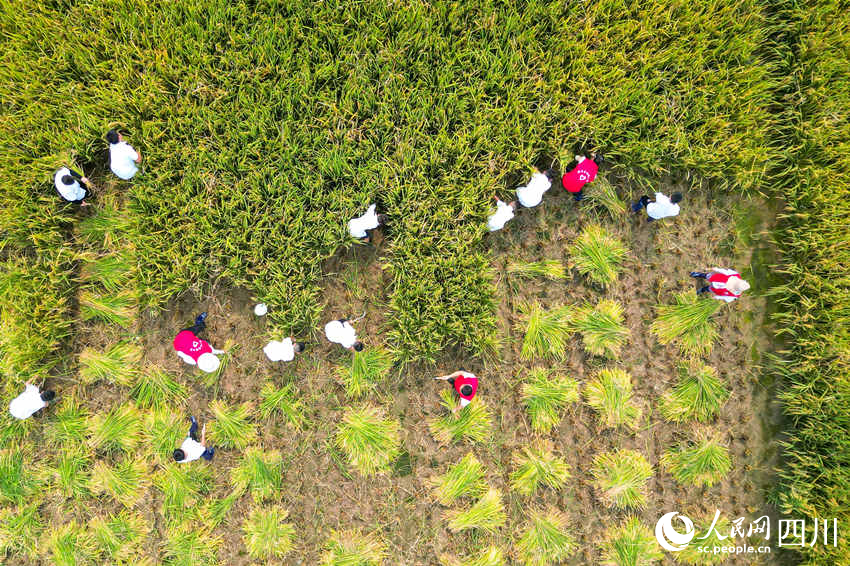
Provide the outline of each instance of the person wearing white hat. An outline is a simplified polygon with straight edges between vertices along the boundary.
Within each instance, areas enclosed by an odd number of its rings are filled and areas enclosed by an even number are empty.
[[[350,350],[359,351],[363,351],[363,343],[357,340],[356,332],[350,321],[346,319],[340,319],[331,321],[325,325],[325,333],[327,338],[330,342],[337,343]]]
[[[195,365],[204,372],[209,373],[215,372],[220,367],[220,359],[216,356],[226,352],[214,348],[205,340],[197,336],[206,329],[205,320],[208,314],[205,312],[197,317],[193,326],[179,332],[174,339],[173,346],[178,356],[189,365]]]
[[[296,354],[303,352],[305,346],[303,343],[295,342],[293,337],[288,337],[280,341],[271,341],[262,349],[269,359],[274,362],[282,361],[287,362],[292,361]]]
[[[705,293],[710,291],[715,299],[722,300],[728,303],[733,301],[740,297],[742,293],[750,288],[750,284],[746,281],[742,279],[739,273],[730,269],[716,267],[709,272],[691,272],[690,276],[696,278],[705,279],[708,284],[697,290],[697,294]]]
[[[493,197],[496,201],[496,211],[488,217],[488,228],[490,232],[501,230],[505,226],[507,222],[514,218],[515,214],[516,202],[505,203],[495,196]]]
[[[351,237],[358,239],[367,243],[371,243],[371,236],[369,232],[381,225],[386,224],[388,217],[384,214],[376,214],[376,206],[373,202],[368,208],[366,212],[361,216],[349,220],[348,225],[348,229]]]

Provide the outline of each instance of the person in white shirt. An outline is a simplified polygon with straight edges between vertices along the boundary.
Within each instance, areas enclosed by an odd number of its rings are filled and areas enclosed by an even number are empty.
[[[141,162],[141,157],[137,150],[126,142],[121,134],[115,130],[110,130],[106,135],[106,139],[110,145],[109,147],[110,155],[110,168],[113,173],[120,178],[125,180],[129,180],[137,173],[138,169],[137,164]]]
[[[552,180],[558,175],[550,169],[543,172],[535,171],[527,185],[516,188],[517,199],[522,206],[528,208],[537,206],[541,203],[544,193],[548,191],[551,186]]]
[[[327,339],[331,342],[340,344],[347,349],[359,352],[363,350],[363,343],[357,340],[355,329],[347,319],[340,319],[329,322],[325,326],[325,332]]]
[[[208,461],[211,461],[214,455],[214,448],[206,448],[205,443],[205,423],[202,429],[201,438],[199,442],[196,433],[197,433],[198,423],[194,416],[190,416],[191,426],[185,439],[179,448],[174,450],[173,455],[174,460],[179,463],[186,463],[203,458]]]
[[[371,234],[368,232],[382,225],[386,224],[388,217],[384,214],[376,214],[376,204],[371,204],[365,213],[361,216],[349,220],[348,225],[348,229],[351,237],[358,239],[367,243],[371,243]]]
[[[55,172],[54,177],[54,183],[57,190],[62,197],[67,201],[77,203],[83,206],[89,205],[83,201],[87,197],[89,188],[89,179],[67,167],[62,167]]]
[[[51,390],[47,390],[40,392],[39,387],[28,382],[25,384],[25,391],[10,402],[9,410],[13,417],[23,420],[28,418],[41,409],[47,406],[51,400],[55,398],[55,392]]]
[[[638,201],[632,205],[632,211],[636,213],[645,207],[646,208],[649,222],[663,218],[676,216],[680,213],[680,208],[678,204],[683,198],[681,193],[673,193],[669,198],[664,194],[660,192],[655,192],[655,202],[650,202],[650,197],[645,195]]]
[[[288,337],[281,341],[271,341],[262,349],[269,359],[274,362],[282,361],[287,362],[292,361],[297,353],[302,353],[305,347],[303,343],[295,342],[292,337]]]
[[[488,217],[488,228],[491,232],[500,230],[505,226],[507,222],[514,218],[515,212],[516,202],[506,203],[494,196],[497,208],[495,213],[494,213]]]

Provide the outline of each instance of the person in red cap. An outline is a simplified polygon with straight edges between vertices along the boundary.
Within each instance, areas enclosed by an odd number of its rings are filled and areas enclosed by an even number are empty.
[[[193,326],[179,332],[174,339],[173,346],[177,354],[182,360],[191,365],[196,365],[203,371],[209,373],[215,372],[221,364],[217,356],[225,351],[215,349],[205,340],[197,336],[206,329],[205,320],[208,314],[204,312],[197,317]]]
[[[449,382],[454,388],[460,398],[459,405],[452,411],[455,413],[470,403],[477,393],[478,383],[478,379],[473,373],[462,371],[457,371],[451,374],[435,377],[434,380],[444,380]]]
[[[566,172],[562,178],[562,185],[568,192],[573,193],[573,197],[575,201],[579,201],[583,199],[583,188],[586,184],[591,182],[596,178],[599,164],[604,160],[602,154],[592,154],[591,159],[586,158],[585,156],[577,155],[574,159],[579,163],[571,170]]]

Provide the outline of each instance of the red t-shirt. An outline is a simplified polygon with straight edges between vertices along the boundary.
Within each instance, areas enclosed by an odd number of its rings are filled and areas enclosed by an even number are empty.
[[[726,284],[730,278],[740,278],[739,273],[730,274],[728,275],[716,272],[713,272],[708,279],[709,283],[721,283]],[[710,284],[709,289],[715,294],[721,296],[740,297],[740,294],[736,294],[726,288],[718,288]]]
[[[597,175],[598,169],[598,165],[591,159],[587,158],[580,163],[571,171],[563,175],[562,180],[562,185],[568,192],[575,193],[579,192],[585,184],[593,181]]]
[[[460,397],[469,401],[473,399],[477,391],[478,383],[478,379],[474,374],[468,373],[463,373],[462,375],[454,379],[453,386]],[[468,395],[464,395],[461,390],[464,385],[470,385],[473,391]]]
[[[197,362],[198,358],[203,354],[212,352],[212,348],[208,342],[199,338],[190,330],[183,330],[177,334],[173,342],[174,349],[190,357]]]

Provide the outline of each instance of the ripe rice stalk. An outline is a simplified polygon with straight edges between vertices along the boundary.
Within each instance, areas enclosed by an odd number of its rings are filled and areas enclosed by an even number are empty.
[[[262,419],[268,419],[275,413],[282,414],[288,426],[296,430],[301,430],[307,422],[304,412],[303,404],[294,385],[289,383],[278,390],[272,382],[266,382],[260,394],[261,400],[258,411]]]
[[[678,483],[687,485],[711,487],[722,480],[731,470],[731,461],[727,447],[723,445],[718,437],[705,432],[700,432],[694,442],[684,442],[666,451],[660,461],[662,467],[671,473]]]
[[[569,249],[571,267],[575,267],[583,275],[587,277],[593,282],[605,287],[615,281],[620,269],[620,265],[628,253],[628,250],[622,242],[599,225],[588,225]]]
[[[188,520],[184,523],[167,530],[163,564],[169,566],[216,566],[220,565],[218,553],[223,541],[220,536],[212,534],[209,528],[192,520]]]
[[[26,505],[20,505],[16,507],[5,507],[0,510],[0,556],[15,556],[35,561],[37,557],[40,537],[45,526],[39,512],[38,503],[31,503]]]
[[[520,307],[520,323],[517,324],[518,330],[524,330],[525,335],[521,352],[522,358],[526,360],[545,358],[561,360],[565,359],[569,336],[572,332],[572,320],[569,306],[556,307],[546,311],[537,303],[531,304],[525,304]],[[520,326],[523,321],[525,324],[524,329]]]
[[[326,544],[321,560],[321,566],[382,566],[384,559],[387,555],[386,544],[375,534],[363,534],[357,531],[345,531],[341,532],[334,532]]]
[[[80,312],[83,320],[97,320],[124,328],[131,328],[136,310],[136,299],[130,291],[123,291],[113,294],[103,294],[87,288],[80,295]]]
[[[629,204],[618,196],[616,189],[613,184],[609,181],[605,175],[599,174],[593,182],[586,186],[584,193],[583,207],[603,211],[614,221],[620,222],[628,218]]]
[[[663,554],[651,530],[647,527],[636,517],[630,517],[618,526],[609,528],[604,541],[601,546],[603,566],[652,566],[663,558]]]
[[[617,368],[609,368],[600,371],[596,377],[586,385],[584,392],[586,401],[599,415],[602,425],[613,428],[623,426],[633,429],[638,427],[643,411],[641,407],[632,399],[632,376],[624,370]]]
[[[716,523],[714,529],[708,532],[714,521],[714,515],[712,514],[693,519],[696,538],[693,542],[674,554],[674,558],[677,563],[698,566],[713,566],[728,561],[728,555],[701,551],[700,547],[716,548],[729,545],[729,535],[732,531],[732,523],[721,514]]]
[[[153,479],[154,486],[162,493],[162,503],[161,512],[167,524],[172,526],[182,524],[189,516],[193,514],[211,492],[215,485],[210,466],[197,466],[193,468],[185,465],[180,465],[172,461],[162,466]]]
[[[383,410],[373,407],[366,406],[359,408],[350,408],[345,413],[336,433],[336,444],[346,455],[349,464],[364,475],[389,472],[392,464],[400,454],[400,426],[397,420],[385,417]]]
[[[550,447],[544,444],[533,448],[523,447],[522,452],[515,455],[513,460],[515,468],[511,475],[511,489],[523,495],[528,496],[534,495],[540,487],[544,486],[556,490],[561,488],[571,476],[569,465],[562,459],[553,454]]]
[[[441,417],[432,418],[429,422],[429,429],[436,440],[442,444],[464,441],[473,442],[481,442],[488,438],[491,432],[492,426],[490,414],[485,404],[480,399],[476,398],[468,405],[455,414],[449,413]],[[441,393],[441,404],[447,411],[451,411],[456,405],[457,401],[452,391],[444,389]]]
[[[651,326],[651,331],[663,345],[677,344],[683,354],[693,357],[707,356],[711,351],[717,335],[717,327],[710,319],[721,308],[720,301],[700,297],[691,292],[684,292],[675,294],[675,303],[670,305],[657,305],[658,316]]]
[[[46,533],[46,548],[51,564],[57,566],[77,566],[81,564],[93,564],[97,553],[97,547],[94,539],[84,527],[72,520],[58,524],[52,524]]]
[[[594,307],[586,305],[576,310],[572,323],[572,330],[582,334],[585,350],[592,355],[614,358],[618,356],[621,348],[628,338],[630,331],[624,324],[622,305],[618,301],[602,300]]]
[[[551,509],[545,513],[537,512],[532,512],[522,534],[516,543],[516,547],[519,560],[524,566],[549,566],[564,562],[572,556],[578,548],[577,541],[568,529],[568,520],[565,514],[555,509]]]
[[[244,492],[249,490],[255,503],[259,504],[279,496],[281,490],[283,478],[283,461],[280,452],[276,450],[267,451],[259,447],[250,447],[246,451],[239,465],[231,470],[231,481],[235,492]]]
[[[78,446],[84,443],[88,435],[88,428],[87,424],[90,416],[85,408],[81,406],[75,397],[65,399],[55,408],[51,419],[45,424],[45,436],[52,445],[57,447]]]
[[[206,387],[216,387],[215,391],[218,391],[217,387],[220,382],[220,379],[229,366],[233,358],[241,347],[241,345],[234,342],[230,339],[226,339],[223,349],[226,353],[219,355],[220,363],[216,371],[208,373],[206,372],[200,372],[199,378],[201,383]]]
[[[252,422],[252,412],[250,404],[246,403],[232,407],[220,400],[212,400],[208,406],[215,419],[207,428],[208,436],[211,445],[229,448],[244,449],[256,441],[257,437],[256,425]]]
[[[88,471],[91,464],[89,457],[81,452],[70,449],[59,455],[55,470],[50,471],[51,485],[66,498],[80,500],[90,496]]]
[[[136,448],[145,438],[145,431],[143,430],[141,414],[134,406],[127,404],[116,408],[105,414],[100,413],[92,415],[87,419],[88,437],[86,443],[88,447],[102,451],[109,452],[122,451],[128,454],[134,452]]]
[[[81,280],[88,283],[101,285],[108,294],[115,295],[126,289],[133,277],[133,266],[125,250],[117,251],[91,259],[87,258],[81,269]]]
[[[182,406],[187,398],[187,388],[164,369],[159,367],[148,367],[139,377],[131,393],[138,406],[145,408],[156,408]]]
[[[454,501],[461,497],[480,497],[488,490],[483,467],[473,453],[470,452],[458,462],[450,467],[444,475],[431,478],[429,482],[434,491],[435,497],[439,503],[445,506],[451,505]]]
[[[679,365],[679,379],[675,387],[663,396],[660,403],[660,412],[667,421],[680,422],[691,420],[706,422],[711,419],[727,400],[730,394],[722,379],[718,377],[715,369],[701,363],[693,363]]]
[[[107,197],[102,199],[96,213],[83,219],[77,223],[76,237],[83,243],[95,246],[105,250],[111,250],[119,247],[118,239],[128,233],[130,228],[130,219],[125,211],[120,209],[112,198]]]
[[[372,389],[386,377],[392,367],[392,354],[385,349],[378,347],[355,352],[346,366],[338,368],[338,375],[342,380],[348,396],[352,398],[358,398]]]
[[[288,516],[288,511],[278,505],[270,508],[254,508],[242,524],[243,541],[250,557],[257,560],[283,559],[293,548],[293,539],[295,535],[295,527],[290,523],[285,522]]]
[[[99,556],[111,563],[138,563],[145,558],[147,537],[151,530],[151,526],[141,514],[129,511],[125,509],[119,513],[105,517],[97,517],[92,520],[89,525]]]
[[[173,460],[172,455],[174,449],[180,446],[187,435],[190,425],[188,420],[167,407],[159,407],[145,414],[145,429],[150,436],[149,443],[155,460],[162,464]]]
[[[647,494],[647,482],[652,476],[652,467],[640,453],[632,450],[622,449],[611,452],[600,453],[594,460],[591,472],[594,487],[598,490],[600,498],[605,505],[619,509],[640,509],[645,506]]]
[[[205,522],[209,527],[213,529],[220,525],[227,517],[227,515],[234,505],[240,499],[240,492],[234,491],[220,499],[207,499],[205,511],[207,515]]]
[[[127,386],[132,386],[139,375],[138,367],[141,361],[142,351],[138,345],[130,342],[120,342],[104,352],[99,352],[91,348],[84,349],[79,355],[80,367],[80,380],[86,384],[92,384],[101,381]]]
[[[549,260],[547,259],[535,262],[524,262],[516,260],[511,260],[507,266],[507,272],[511,275],[524,278],[543,277],[550,280],[562,280],[567,278],[566,269],[560,260]]]
[[[502,550],[494,546],[490,546],[478,554],[462,560],[452,556],[444,555],[440,556],[440,562],[442,566],[504,566],[505,562]]]
[[[474,529],[489,532],[494,532],[506,523],[506,516],[499,491],[492,488],[467,510],[448,510],[445,515],[449,522],[448,527],[453,532]]]
[[[102,460],[95,462],[91,474],[90,485],[93,493],[109,495],[114,501],[128,507],[134,507],[143,495],[147,483],[147,467],[142,460],[131,460],[128,456],[125,459],[114,466],[110,466]]]
[[[574,379],[560,375],[552,375],[547,369],[537,368],[529,372],[522,386],[522,392],[521,396],[530,420],[533,430],[538,433],[546,434],[561,422],[567,406],[579,399],[578,384]]]

